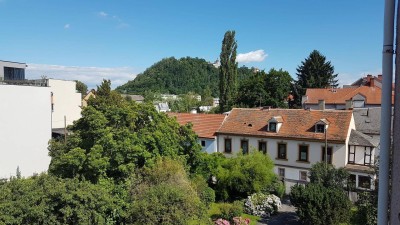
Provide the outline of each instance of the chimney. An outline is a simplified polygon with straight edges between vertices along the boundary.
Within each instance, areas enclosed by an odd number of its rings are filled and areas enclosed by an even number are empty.
[[[345,109],[348,110],[352,110],[353,108],[353,103],[351,99],[350,100],[346,100],[345,103]]]
[[[372,78],[372,75],[368,74],[366,78],[368,83],[369,81],[370,83],[370,79]]]
[[[380,73],[378,76],[379,81],[380,80],[382,80],[382,75]]]
[[[318,104],[319,110],[325,110],[325,100],[318,100]]]
[[[371,87],[375,87],[374,78],[375,77],[371,77],[370,80],[370,85],[369,86]]]

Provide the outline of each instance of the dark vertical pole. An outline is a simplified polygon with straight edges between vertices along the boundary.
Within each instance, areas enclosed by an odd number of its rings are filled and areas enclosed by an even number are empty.
[[[396,46],[395,69],[395,98],[394,107],[393,130],[393,150],[392,157],[391,182],[390,203],[390,214],[389,221],[391,225],[400,225],[400,187],[400,124],[400,95],[399,97],[400,89],[400,55],[399,51],[398,46],[400,46],[400,18],[398,14],[400,11],[400,5],[397,3],[397,12],[396,27],[397,27],[396,34]]]
[[[393,53],[394,27],[395,5],[395,0],[385,0],[384,19],[383,51],[382,54],[382,93],[381,100],[382,98],[381,117],[380,142],[379,175],[378,204],[378,225],[388,225],[389,192],[389,166],[390,158],[391,136],[391,125],[392,87],[393,65]]]

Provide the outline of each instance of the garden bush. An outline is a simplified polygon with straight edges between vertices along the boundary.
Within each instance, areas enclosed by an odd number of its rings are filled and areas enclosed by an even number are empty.
[[[269,195],[261,193],[255,193],[247,198],[244,204],[245,206],[245,212],[252,215],[264,217],[269,216],[272,214],[276,213],[281,206],[281,203],[280,198],[275,195],[271,194]]]
[[[243,212],[243,203],[240,201],[236,201],[232,203],[223,203],[219,204],[219,212],[220,212],[217,216],[216,214],[216,218],[219,218],[227,220],[231,222],[235,222],[232,220],[236,217],[240,217]]]

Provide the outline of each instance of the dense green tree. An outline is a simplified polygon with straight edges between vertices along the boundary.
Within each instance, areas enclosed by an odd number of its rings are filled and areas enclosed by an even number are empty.
[[[220,62],[221,64],[219,68],[219,88],[220,92],[219,96],[220,98],[219,103],[221,112],[230,111],[234,103],[237,89],[237,68],[236,55],[237,43],[235,39],[235,31],[227,31],[224,36],[222,43],[222,47],[220,55]]]
[[[334,71],[334,67],[330,61],[326,61],[326,57],[316,50],[313,50],[310,54],[305,60],[301,62],[301,64],[297,69],[297,85],[300,96],[300,100],[302,95],[304,95],[307,88],[317,88],[338,87],[338,80],[336,79],[338,75]]]
[[[292,203],[297,209],[297,213],[303,224],[310,225],[314,224],[319,225],[335,225],[348,222],[350,218],[350,213],[351,203],[344,189],[349,174],[342,168],[336,169],[334,166],[323,163],[318,163],[313,165],[310,171],[310,183],[305,185],[297,184],[291,188],[290,198]]]
[[[273,171],[274,163],[269,157],[269,156],[257,151],[250,154],[241,155],[241,154],[236,157],[223,161],[221,167],[220,167],[216,177],[217,181],[216,190],[216,195],[219,200],[236,199],[245,198],[251,194],[263,191],[269,186],[271,186],[276,177],[275,173]]]
[[[310,181],[311,183],[320,184],[325,187],[329,188],[336,187],[342,189],[346,186],[348,178],[349,178],[349,173],[343,168],[336,168],[331,164],[326,164],[322,162],[320,162],[313,165],[310,171],[310,177],[309,175]]]
[[[287,108],[288,106],[286,101],[289,94],[291,90],[291,84],[292,80],[293,80],[288,72],[281,69],[277,70],[276,71],[273,67],[272,69],[270,69],[266,77],[266,86],[269,99],[266,100],[266,105],[268,105],[279,108]]]
[[[75,79],[76,85],[76,89],[78,93],[81,93],[82,97],[83,98],[86,94],[88,90],[88,89],[87,85],[80,81],[76,80]]]
[[[265,71],[253,72],[251,73],[241,80],[239,84],[236,100],[236,106],[244,107],[269,106],[283,108],[287,108],[286,98],[290,92],[292,79],[287,71],[271,69],[268,73],[263,72]]]
[[[374,160],[374,162],[375,162],[373,167],[375,176],[376,176],[374,185],[376,189],[372,190],[358,190],[357,193],[357,203],[356,201],[357,209],[356,218],[353,218],[359,223],[357,224],[368,225],[375,225],[377,224],[378,204],[378,198],[379,176],[379,157]]]
[[[197,137],[189,125],[181,127],[174,118],[170,118],[165,114],[157,112],[152,104],[138,104],[132,101],[127,101],[117,93],[111,90],[109,81],[104,81],[102,85],[98,87],[96,97],[89,100],[88,106],[82,110],[82,118],[77,121],[69,128],[73,133],[67,137],[66,143],[56,140],[52,140],[49,147],[51,162],[49,168],[49,173],[65,178],[78,177],[95,182],[104,177],[112,178],[116,180],[125,180],[135,169],[154,162],[156,156],[169,156],[177,158],[184,158],[190,168],[195,167],[201,148],[197,142]]]
[[[131,189],[132,206],[130,210],[130,222],[134,224],[180,224],[185,225],[190,221],[197,218],[203,218],[205,209],[196,191],[193,187],[182,164],[178,161],[166,158],[157,160],[153,166],[144,168],[136,172],[136,176],[132,183],[133,185]]]
[[[351,203],[344,191],[338,188],[328,188],[318,183],[310,183],[304,186],[299,183],[292,187],[290,196],[291,202],[297,209],[297,214],[304,225],[337,225],[341,223],[347,223],[350,218],[350,213]]]
[[[44,174],[29,178],[15,179],[0,185],[0,224],[46,224],[50,225],[79,224],[117,224],[124,223],[125,218],[126,198],[129,197],[125,187],[120,188],[113,184],[105,180],[95,185],[89,182],[76,179],[62,179],[52,176]]]
[[[236,100],[236,105],[240,107],[250,107],[248,108],[263,106],[267,106],[267,100],[271,99],[267,90],[266,83],[266,78],[267,74],[263,71],[255,73],[252,73],[246,78],[241,81],[239,85]]]

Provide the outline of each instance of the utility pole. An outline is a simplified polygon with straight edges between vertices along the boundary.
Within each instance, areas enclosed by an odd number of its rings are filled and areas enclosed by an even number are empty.
[[[327,133],[328,129],[327,128],[327,124],[324,125],[325,129],[325,164],[327,169],[328,162],[327,155],[328,155],[327,152]]]
[[[390,160],[391,136],[392,92],[393,61],[394,18],[395,14],[395,0],[385,0],[384,19],[383,51],[382,60],[382,95],[381,117],[380,140],[381,150],[380,148],[379,169],[379,178],[378,201],[378,225],[388,225],[389,190],[389,166]]]
[[[395,74],[395,93],[394,106],[393,129],[393,141],[392,164],[391,174],[392,172],[391,181],[390,204],[390,215],[389,220],[391,225],[400,225],[400,187],[400,130],[400,95],[399,97],[400,89],[400,54],[399,50],[400,42],[400,32],[399,28],[400,24],[400,18],[398,13],[400,12],[400,6],[398,2],[397,6],[397,10],[396,27],[397,27],[396,34],[396,41]]]

